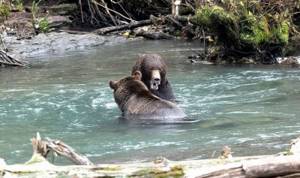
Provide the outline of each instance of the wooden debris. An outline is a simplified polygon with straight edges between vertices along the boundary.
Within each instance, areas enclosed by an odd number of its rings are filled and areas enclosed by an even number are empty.
[[[128,24],[116,26],[108,27],[95,30],[94,32],[100,35],[107,34],[112,32],[124,30],[131,29],[143,26],[149,25],[153,23],[153,20],[149,19],[148,20],[136,21],[132,22]]]
[[[275,177],[279,176],[292,174],[296,173],[300,173],[300,158],[297,156],[278,156],[280,157],[267,158],[256,160],[245,162],[243,164],[242,168],[245,173],[246,177]]]
[[[174,17],[170,15],[166,15],[168,16],[163,16],[157,17],[151,16],[150,19],[138,21],[133,21],[128,24],[115,26],[107,27],[98,29],[93,32],[96,33],[100,35],[102,35],[118,31],[133,29],[139,27],[155,24],[158,22],[163,23],[164,23],[167,21],[171,22],[171,23],[175,24],[180,27],[182,27],[184,26],[180,23],[185,23],[189,22],[189,17],[183,16],[176,16]]]
[[[7,66],[18,66],[23,67],[27,65],[27,63],[21,61],[13,58],[6,53],[5,51],[1,50],[0,51],[0,65]]]
[[[3,174],[5,166],[6,166],[6,163],[4,159],[0,158],[0,178],[2,174]]]
[[[300,64],[300,60],[299,58],[290,56],[291,57],[276,58],[278,64],[284,65],[299,66]]]
[[[174,16],[178,16],[179,14],[179,7],[181,3],[181,0],[172,0],[172,15]]]
[[[174,36],[172,36],[166,33],[160,32],[149,32],[141,30],[140,31],[136,31],[136,36],[141,36],[145,38],[145,39],[154,40],[172,39],[174,39]]]
[[[224,146],[221,152],[221,155],[218,157],[221,159],[232,159],[232,152],[230,147],[228,146]]]
[[[83,156],[77,153],[69,146],[60,141],[48,139],[43,141],[37,133],[37,137],[32,139],[34,153],[31,159],[24,164],[14,165],[6,165],[4,161],[0,162],[0,175],[5,178],[8,177],[21,177],[25,175],[27,177],[83,177],[149,177],[153,178],[164,177],[177,177],[200,178],[232,178],[236,177],[241,178],[278,177],[286,178],[299,177],[300,173],[300,159],[299,155],[290,155],[286,156],[282,155],[278,156],[274,155],[264,156],[238,157],[233,157],[230,159],[211,159],[201,160],[179,161],[171,161],[161,157],[158,158],[152,162],[142,163],[120,164],[100,164],[94,165]],[[86,165],[68,166],[56,166],[48,162],[45,158],[49,151],[53,151],[70,159],[83,160],[85,161],[72,161],[79,163],[83,163]],[[222,153],[231,153],[231,149],[228,147],[224,147]]]
[[[49,138],[46,138],[46,140],[42,140],[38,132],[36,138],[32,138],[31,141],[33,146],[33,150],[34,154],[39,154],[44,157],[46,158],[49,152],[51,151],[55,153],[56,154],[63,156],[67,158],[73,162],[78,165],[93,165],[93,164],[87,157],[75,152],[75,150],[71,147],[63,142],[59,140],[53,140]]]
[[[0,33],[0,66],[19,66],[23,67],[27,65],[28,64],[19,60],[15,59],[8,55],[6,51],[8,51],[5,43],[1,35]]]
[[[291,141],[290,143],[289,154],[296,155],[300,155],[300,137],[297,138],[292,140]]]
[[[59,155],[63,156],[67,158],[73,162],[78,165],[93,165],[93,164],[87,157],[75,152],[75,150],[74,149],[63,142],[59,140],[53,140],[49,138],[47,138],[47,142],[46,143],[48,148],[50,149]]]

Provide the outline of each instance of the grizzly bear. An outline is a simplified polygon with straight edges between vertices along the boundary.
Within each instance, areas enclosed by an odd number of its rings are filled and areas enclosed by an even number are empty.
[[[165,62],[161,56],[157,54],[142,54],[144,55],[140,55],[138,59],[132,69],[132,76],[136,71],[140,71],[142,74],[142,81],[148,88],[153,94],[163,99],[174,102],[175,98],[172,90],[171,85],[167,78],[166,73],[167,75],[167,66]]]
[[[122,112],[124,118],[130,120],[143,120],[166,121],[170,122],[184,120],[186,116],[182,109],[179,108],[176,104],[166,100],[160,98],[152,94],[147,87],[141,80],[142,76],[141,72],[137,71],[131,76],[125,77],[118,81],[109,81],[110,88],[114,90],[114,98],[119,108]]]

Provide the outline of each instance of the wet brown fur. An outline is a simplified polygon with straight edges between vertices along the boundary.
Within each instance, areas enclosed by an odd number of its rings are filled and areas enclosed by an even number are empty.
[[[167,66],[165,62],[161,56],[157,54],[142,54],[144,55],[140,55],[138,59],[132,69],[132,73],[133,75],[136,71],[140,71],[142,74],[142,79],[141,79],[146,86],[150,89],[150,92],[159,97],[170,101],[175,101],[175,98],[170,84],[166,76],[167,72]],[[160,72],[161,79],[161,83],[158,90],[151,90],[150,87],[150,83],[152,75],[152,70],[159,70]]]
[[[114,91],[114,96],[115,100],[119,107],[125,117],[129,117],[134,116],[135,119],[139,118],[148,119],[158,119],[179,118],[183,119],[185,115],[181,109],[177,107],[177,105],[173,103],[166,100],[160,98],[154,95],[150,92],[145,84],[141,80],[141,75],[139,71],[137,75],[135,72],[134,76],[126,77],[118,81],[110,81],[110,86]]]

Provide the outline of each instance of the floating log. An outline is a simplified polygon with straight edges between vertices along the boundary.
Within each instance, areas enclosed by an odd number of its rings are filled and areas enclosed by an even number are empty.
[[[0,65],[7,66],[18,66],[23,67],[27,65],[27,63],[21,61],[13,58],[6,53],[5,51],[1,50],[0,51]]]
[[[64,156],[69,154],[70,151],[75,154],[82,156],[74,151],[70,146],[66,146],[66,144],[62,144],[63,149],[57,149],[51,146],[49,148],[49,144],[62,145],[50,139],[42,140],[38,133],[37,137],[32,139],[34,153],[30,161],[24,164],[12,165],[7,165],[3,159],[0,163],[0,175],[5,178],[8,177],[58,177],[128,177],[177,177],[200,178],[235,178],[233,177],[244,178],[273,177],[291,178],[292,177],[300,177],[300,158],[298,154],[294,155],[286,155],[282,154],[276,155],[269,155],[245,157],[221,157],[217,159],[192,160],[186,161],[171,161],[164,158],[158,158],[152,162],[142,163],[120,164],[93,164],[89,161],[84,163],[86,165],[57,166],[48,162],[45,158],[49,151],[54,151]],[[72,160],[71,156],[66,156],[67,158]],[[295,144],[290,146],[295,148]],[[67,152],[68,154],[62,153],[63,152]]]

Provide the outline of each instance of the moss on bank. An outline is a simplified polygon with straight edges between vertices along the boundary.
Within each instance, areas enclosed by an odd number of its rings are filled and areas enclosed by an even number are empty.
[[[224,8],[223,8],[219,6],[215,5],[213,6],[204,6],[196,11],[196,15],[191,19],[192,23],[196,24],[202,27],[207,30],[212,31],[217,34],[218,34],[218,40],[224,44],[231,45],[234,43],[234,45],[239,45],[237,44],[238,40],[238,25],[237,23],[238,19],[232,13],[228,12],[226,12]]]
[[[234,50],[238,51],[238,54],[246,54],[260,56],[259,58],[266,58],[265,54],[271,56],[269,63],[274,63],[272,58],[283,55],[285,49],[289,44],[289,40],[291,36],[290,29],[292,26],[292,21],[290,17],[288,7],[285,9],[276,10],[276,9],[267,11],[269,7],[264,7],[258,2],[255,4],[251,4],[251,6],[244,1],[235,2],[220,4],[209,5],[200,6],[191,20],[192,23],[201,28],[213,33],[216,37],[216,42],[224,47],[226,52],[225,56],[237,55],[237,53],[232,54],[233,49]],[[228,53],[229,50],[232,53]]]

